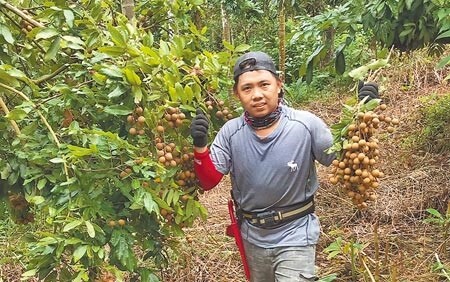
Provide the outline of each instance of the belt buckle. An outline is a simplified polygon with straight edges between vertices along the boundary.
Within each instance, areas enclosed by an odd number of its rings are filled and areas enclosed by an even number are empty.
[[[273,225],[277,223],[282,220],[281,213],[274,210],[270,210],[272,211],[261,212],[263,213],[258,213],[256,216],[257,219],[259,224],[264,225]],[[275,216],[278,216],[278,219],[275,219]]]

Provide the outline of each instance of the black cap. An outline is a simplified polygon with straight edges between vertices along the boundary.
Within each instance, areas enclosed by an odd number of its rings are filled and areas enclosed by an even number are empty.
[[[272,59],[268,54],[258,51],[253,52],[249,52],[244,54],[240,57],[236,61],[233,71],[234,73],[233,77],[235,81],[242,74],[249,71],[260,70],[266,70],[271,72],[275,75],[277,75],[277,71]]]

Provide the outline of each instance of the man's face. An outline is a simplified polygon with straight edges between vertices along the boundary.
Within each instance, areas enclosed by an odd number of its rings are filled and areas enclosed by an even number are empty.
[[[248,112],[251,117],[263,117],[271,113],[277,108],[279,95],[282,85],[281,81],[275,78],[275,77],[271,72],[264,70],[247,71],[238,77],[238,82],[235,88],[235,92],[245,110]]]

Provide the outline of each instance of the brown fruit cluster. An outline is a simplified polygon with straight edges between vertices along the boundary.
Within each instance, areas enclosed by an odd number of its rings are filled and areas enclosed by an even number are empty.
[[[167,167],[181,167],[181,171],[176,175],[176,181],[179,186],[188,187],[192,187],[195,183],[195,174],[193,171],[193,161],[194,155],[191,151],[189,147],[185,146],[181,148],[181,150],[178,149],[175,143],[171,142],[167,144],[168,143],[163,142],[161,138],[156,138],[156,152],[158,159],[159,163],[160,163]]]
[[[374,111],[358,112],[355,116],[353,122],[348,125],[348,129],[342,151],[341,158],[334,160],[329,180],[331,184],[342,184],[343,190],[359,209],[364,209],[368,207],[368,202],[377,200],[377,189],[379,186],[379,179],[384,177],[384,173],[377,167],[380,153],[379,148],[379,141],[375,136],[378,130],[383,128],[390,133],[394,132],[394,127],[400,123],[398,119],[384,116],[381,112],[386,109],[386,105],[380,104]]]
[[[142,107],[138,106],[139,107],[136,107],[132,114],[131,114],[127,117],[127,121],[130,125],[129,132],[129,134],[134,136],[137,135],[144,135],[145,133],[144,127],[146,119],[143,115],[144,110]]]
[[[184,113],[180,111],[180,109],[176,107],[167,107],[166,112],[165,110],[164,118],[167,122],[168,126],[171,128],[177,128],[181,126],[186,117]],[[157,128],[158,133],[159,132],[164,132],[164,127],[160,124]]]
[[[205,102],[206,108],[207,106],[208,111],[213,112],[215,108],[216,109],[215,116],[219,119],[225,121],[227,121],[233,118],[232,110],[230,110],[230,108],[226,106],[224,101],[220,100],[216,101],[212,100],[208,100]]]
[[[119,175],[121,179],[123,179],[127,177],[131,174],[132,174],[133,171],[132,170],[130,167],[126,167],[123,171],[121,171]]]
[[[33,222],[34,222],[34,214],[30,212],[30,207],[29,203],[22,194],[17,194],[13,193],[8,196],[9,203],[11,208],[11,214],[13,219],[15,223],[20,224],[27,224]]]

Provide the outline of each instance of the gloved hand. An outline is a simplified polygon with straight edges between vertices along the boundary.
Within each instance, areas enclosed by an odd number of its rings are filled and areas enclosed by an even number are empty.
[[[377,84],[372,82],[366,83],[362,82],[364,81],[359,81],[358,88],[358,100],[360,101],[364,99],[365,97],[369,97],[365,100],[366,103],[372,99],[380,99],[380,98],[378,90],[378,86]]]
[[[209,127],[209,123],[205,115],[201,109],[197,109],[196,114],[196,115],[192,121],[190,129],[191,131],[191,135],[193,139],[193,145],[196,147],[205,147],[207,144],[207,135]]]

